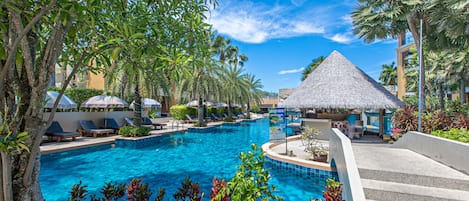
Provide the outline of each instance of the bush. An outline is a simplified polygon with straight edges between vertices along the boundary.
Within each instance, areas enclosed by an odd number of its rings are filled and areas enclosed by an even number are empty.
[[[186,114],[189,114],[189,108],[184,105],[175,105],[170,108],[170,113],[173,119],[180,120],[185,120],[186,118]]]
[[[325,199],[325,201],[346,201],[342,199],[342,190],[341,185],[343,184],[331,178],[328,178],[326,181],[326,186],[327,192],[323,192],[323,196]]]
[[[438,130],[431,133],[432,135],[445,138],[462,142],[467,143],[469,143],[469,130],[463,128],[457,129],[458,128],[453,128],[448,131],[446,131]]]
[[[119,135],[126,137],[133,137],[148,136],[150,131],[150,128],[142,126],[138,127],[126,126],[124,126],[119,129]]]
[[[222,114],[227,113],[227,110],[224,108],[216,108],[216,114],[220,115],[224,115]]]
[[[223,121],[226,122],[235,122],[235,119],[231,117],[226,117],[228,118],[224,118]]]
[[[250,109],[250,112],[257,113],[259,113],[261,110],[259,106],[255,105],[256,106],[252,106]]]

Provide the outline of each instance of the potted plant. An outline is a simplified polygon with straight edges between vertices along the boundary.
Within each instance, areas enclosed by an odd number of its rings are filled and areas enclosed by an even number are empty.
[[[305,147],[305,151],[312,151],[313,145],[317,143],[315,143],[316,139],[315,139],[320,133],[320,132],[317,128],[313,127],[306,126],[302,127],[301,137],[302,143]]]
[[[323,144],[319,143],[313,147],[313,159],[314,161],[323,162],[327,162],[328,155],[329,151],[329,147]]]

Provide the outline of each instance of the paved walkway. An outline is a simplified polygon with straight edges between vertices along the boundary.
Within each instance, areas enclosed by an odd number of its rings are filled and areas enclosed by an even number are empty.
[[[374,200],[469,200],[469,176],[465,174],[417,153],[406,149],[392,148],[392,145],[388,144],[358,143],[352,143],[352,145],[357,165],[367,199]]]

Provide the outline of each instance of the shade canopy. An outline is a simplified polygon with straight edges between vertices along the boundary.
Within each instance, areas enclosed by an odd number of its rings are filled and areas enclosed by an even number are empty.
[[[107,96],[102,95],[98,96],[94,96],[83,102],[81,105],[82,108],[124,108],[128,106],[127,102],[115,96]]]
[[[403,106],[403,103],[387,90],[352,63],[337,51],[333,51],[292,93],[289,97],[279,104],[281,107],[294,108],[320,108],[325,109],[329,108],[348,109],[395,109]]]
[[[142,108],[157,108],[161,107],[161,103],[160,103],[157,101],[153,99],[149,98],[144,98],[142,104]],[[134,105],[135,101],[132,101],[132,102],[129,107],[130,109],[134,109]]]
[[[194,100],[186,104],[187,107],[197,107],[198,105],[198,100]],[[214,104],[211,102],[206,101],[202,103],[204,104],[203,105],[207,106],[208,107],[212,107]]]
[[[220,108],[227,107],[228,107],[228,104],[219,102],[218,103],[214,103],[212,107]]]
[[[63,95],[60,100],[57,106],[57,109],[75,109],[77,108],[77,104],[71,99],[65,95]],[[48,91],[45,99],[47,101],[44,107],[45,108],[53,108],[54,104],[58,97],[59,96],[59,92],[53,91]]]

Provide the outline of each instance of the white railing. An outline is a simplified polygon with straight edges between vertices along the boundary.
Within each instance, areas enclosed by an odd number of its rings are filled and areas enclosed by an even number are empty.
[[[330,157],[332,170],[336,170],[338,174],[340,182],[343,182],[342,189],[343,187],[342,195],[344,200],[351,201],[366,201],[361,181],[352,148],[351,141],[339,130],[333,127],[329,143],[330,149]]]

